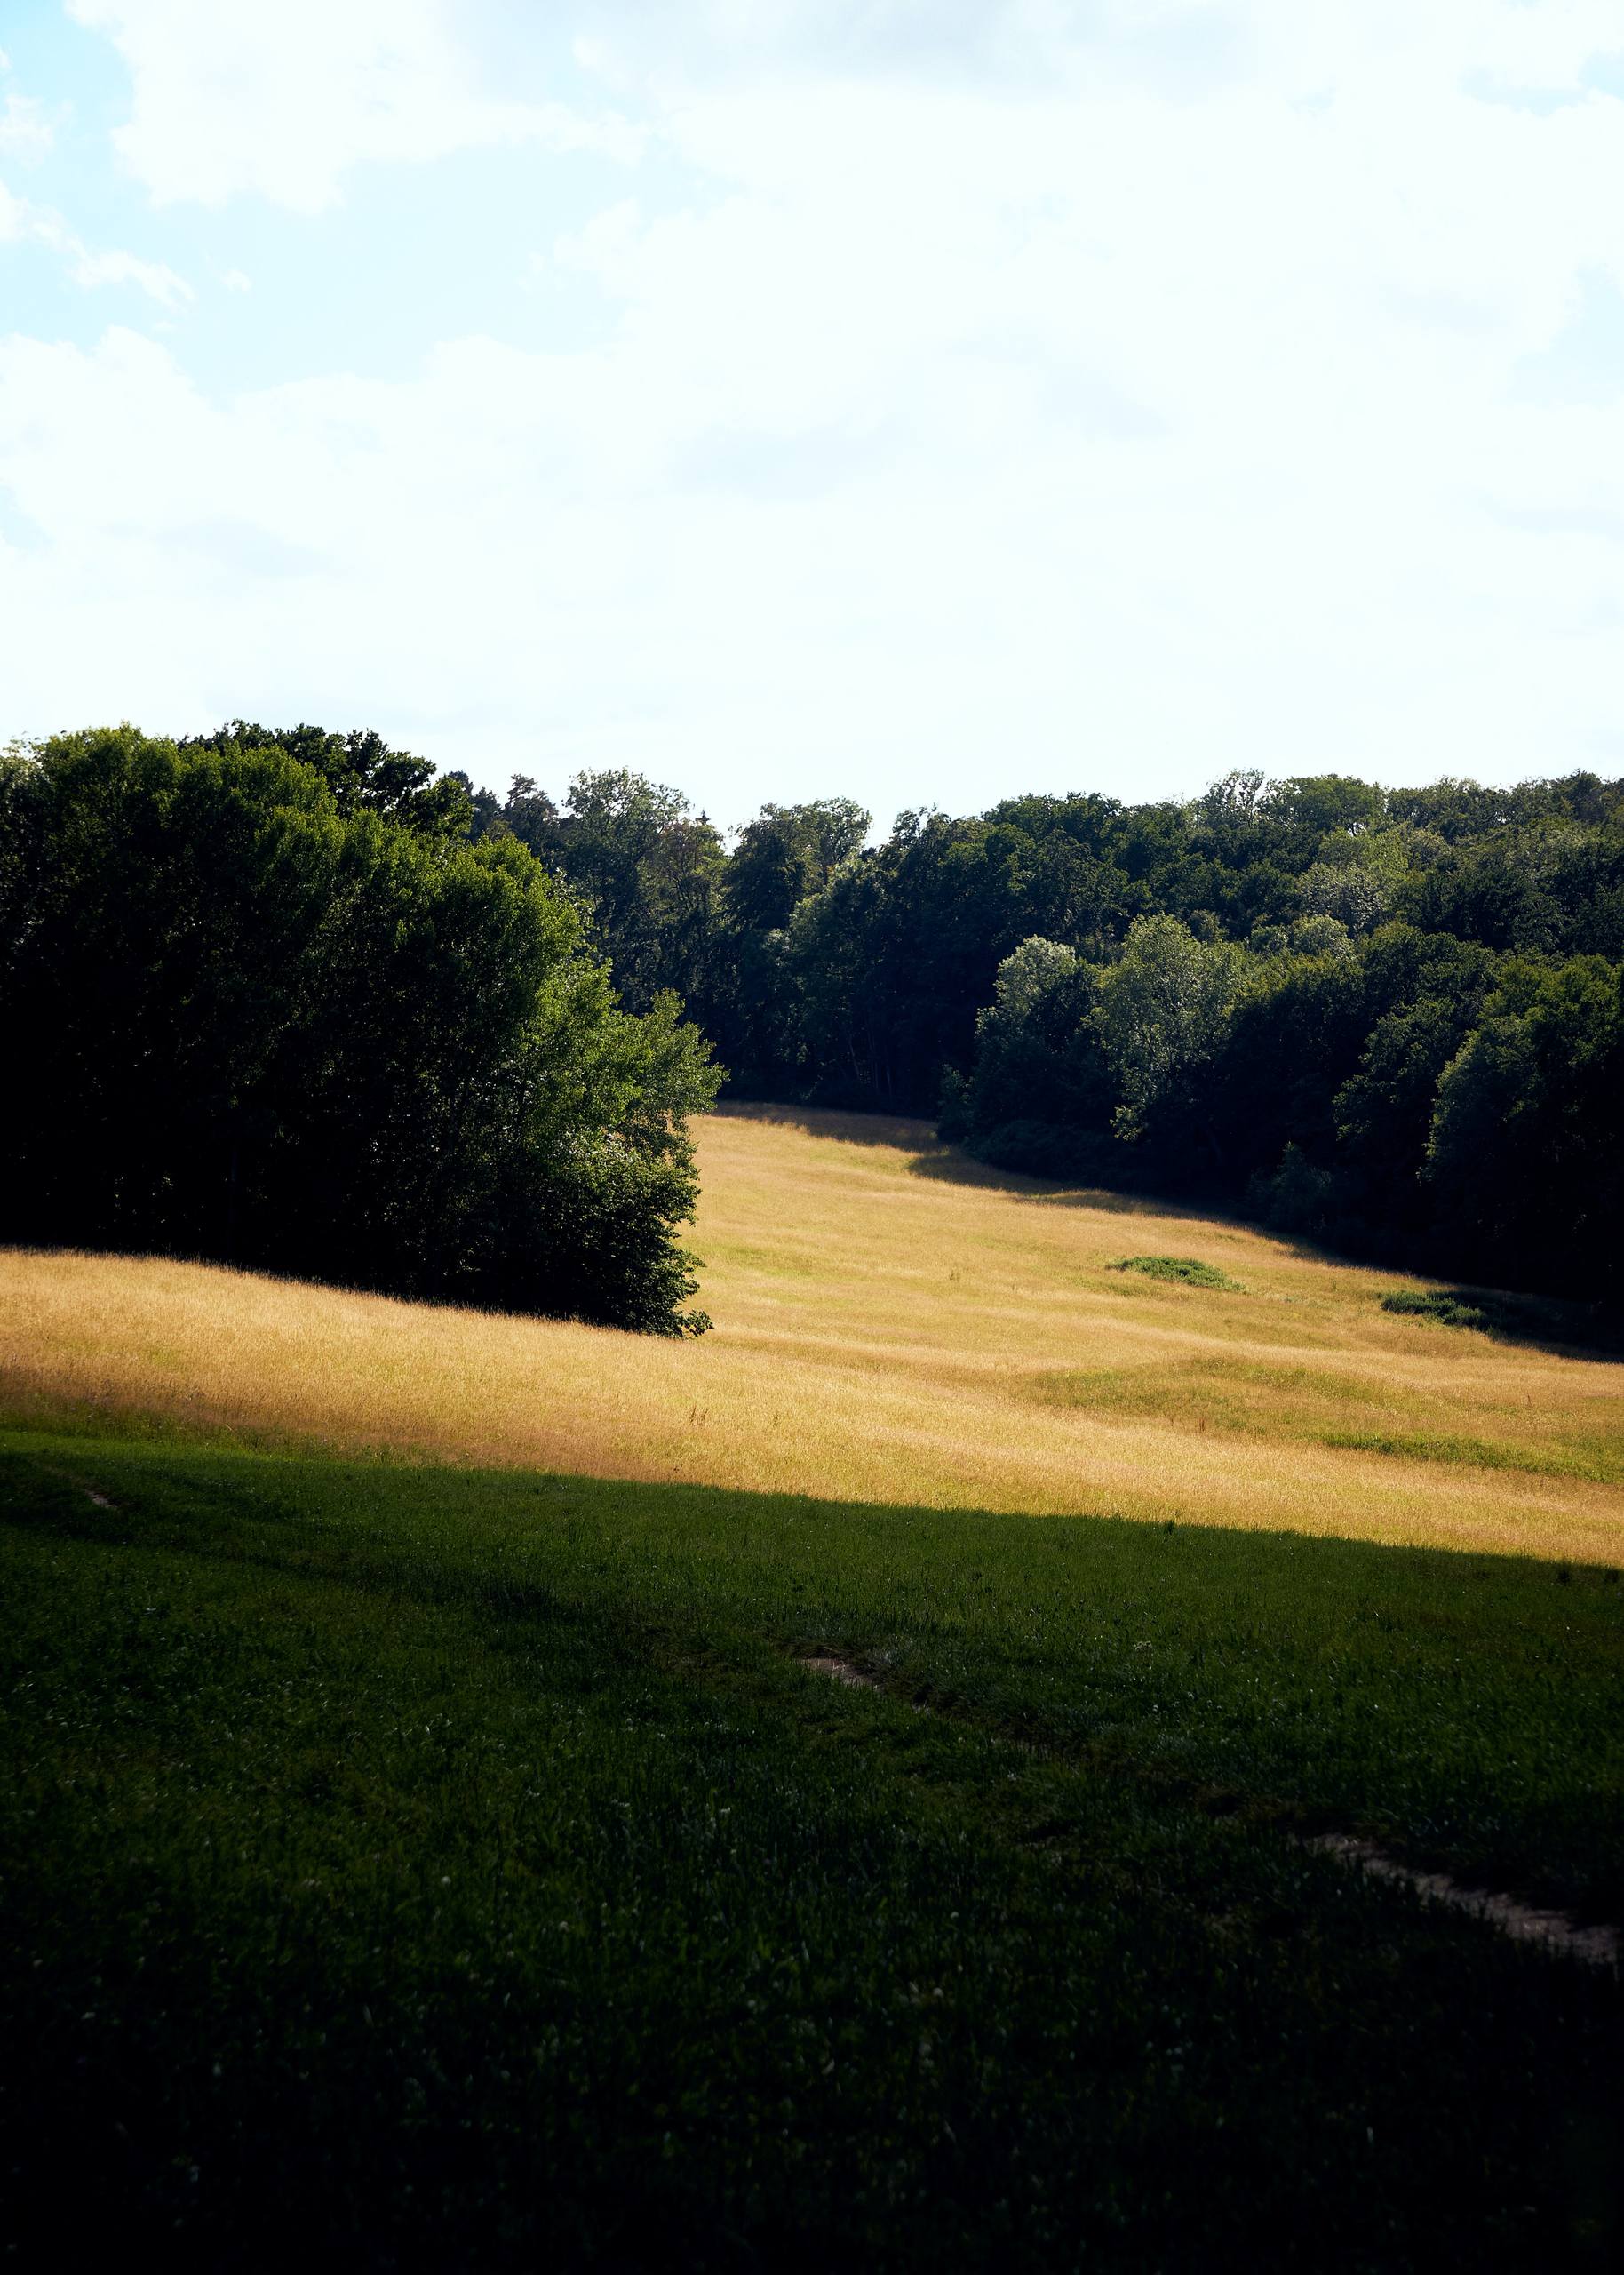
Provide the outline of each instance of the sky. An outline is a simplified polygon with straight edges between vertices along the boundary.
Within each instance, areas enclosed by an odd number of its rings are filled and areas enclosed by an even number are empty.
[[[732,826],[768,800],[855,794],[881,817],[925,803],[969,812],[1020,789],[1186,797],[1233,768],[1497,781],[1624,763],[1624,16],[1618,0],[0,0],[0,739],[122,718],[177,734],[232,717],[362,725],[499,789],[518,770],[558,791],[580,768],[634,767]]]

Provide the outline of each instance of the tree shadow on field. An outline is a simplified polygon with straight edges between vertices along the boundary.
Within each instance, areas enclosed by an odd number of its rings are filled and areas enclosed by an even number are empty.
[[[724,1100],[712,1110],[718,1119],[755,1122],[776,1127],[794,1128],[812,1136],[867,1147],[881,1147],[909,1152],[935,1152],[945,1150],[936,1138],[932,1122],[926,1118],[768,1102]]]
[[[1571,1357],[1616,1361],[1624,1356],[1624,1314],[1602,1304],[1463,1285],[1443,1288],[1397,1290],[1381,1298],[1383,1311],[1424,1321],[1444,1329],[1477,1331],[1496,1341],[1529,1346]]]
[[[1116,1214],[1198,1221],[1232,1221],[1223,1209],[1003,1169],[974,1158],[959,1147],[939,1139],[930,1119],[816,1106],[727,1100],[713,1109],[719,1117],[800,1130],[808,1135],[871,1148],[885,1148],[910,1155],[905,1173],[926,1180],[999,1193],[1050,1205],[1078,1207]]]
[[[933,1181],[1004,1192],[1022,1199],[1054,1206],[1082,1208],[1105,1213],[1211,1223],[1234,1223],[1255,1231],[1246,1221],[1213,1204],[1198,1205],[1150,1194],[1067,1182],[999,1168],[976,1161],[955,1147],[941,1145],[909,1163],[909,1174]]]

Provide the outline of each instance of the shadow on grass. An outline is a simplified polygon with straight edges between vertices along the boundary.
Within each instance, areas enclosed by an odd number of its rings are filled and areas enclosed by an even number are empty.
[[[896,1510],[702,1489],[74,1444],[0,1463],[21,1783],[7,1849],[6,2089],[19,2261],[97,2265],[136,2244],[176,2270],[341,2261],[359,2274],[434,2267],[815,2271],[856,2260],[901,2275],[1092,2267],[1562,2267],[1565,2111],[1614,2109],[1611,1985],[1556,1973],[1270,1832],[1438,1840],[1441,1864],[1605,1904],[1616,1880],[1616,1583],[1496,1560],[1132,1525]],[[826,1670],[882,1668],[888,1699]]]
[[[806,1134],[849,1144],[912,1152],[932,1153],[946,1151],[935,1135],[933,1122],[926,1118],[763,1101],[723,1100],[712,1110],[718,1119],[747,1121],[801,1130]]]
[[[999,1168],[975,1159],[955,1147],[940,1146],[909,1163],[909,1174],[928,1180],[1003,1192],[1022,1199],[1055,1206],[1085,1208],[1104,1213],[1176,1220],[1254,1225],[1216,1205],[1184,1202],[1163,1196],[1044,1177]]]
[[[1615,1361],[1624,1356],[1624,1316],[1604,1305],[1460,1285],[1443,1289],[1399,1290],[1382,1297],[1382,1308],[1389,1313],[1483,1333],[1497,1341],[1525,1345],[1568,1356]]]
[[[927,1180],[1003,1193],[1054,1205],[1085,1207],[1115,1214],[1151,1216],[1190,1220],[1230,1220],[1223,1209],[997,1167],[939,1139],[930,1119],[780,1103],[728,1100],[713,1109],[719,1117],[766,1123],[843,1143],[908,1153],[907,1174]]]

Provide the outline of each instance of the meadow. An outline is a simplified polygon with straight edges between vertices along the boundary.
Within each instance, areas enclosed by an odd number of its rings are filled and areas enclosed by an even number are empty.
[[[728,1114],[705,1130],[707,1338],[688,1345],[391,1303],[174,1263],[16,1254],[4,1258],[0,2045],[9,2245],[19,2265],[143,2247],[174,2266],[259,2267],[300,2250],[366,2268],[817,2269],[851,2254],[873,2269],[1606,2268],[1624,2235],[1624,1997],[1615,1971],[1522,1944],[1314,1845],[1357,1835],[1398,1861],[1604,1923],[1624,1920],[1624,1650],[1619,1365],[1382,1310],[1396,1285],[1231,1225],[989,1176],[903,1124]],[[1233,1287],[1118,1266],[1148,1257],[1205,1264]]]
[[[666,1344],[586,1327],[395,1303],[176,1262],[10,1253],[0,1259],[0,1384],[12,1411],[207,1431],[334,1450],[912,1505],[1254,1527],[1608,1562],[1624,1561],[1624,1365],[1384,1312],[1381,1297],[1408,1282],[1330,1260],[1242,1225],[995,1173],[934,1142],[925,1123],[766,1109],[722,1112],[701,1124],[700,1298],[718,1324],[698,1345]],[[1215,1289],[1111,1268],[1137,1255],[1192,1257],[1238,1284]]]

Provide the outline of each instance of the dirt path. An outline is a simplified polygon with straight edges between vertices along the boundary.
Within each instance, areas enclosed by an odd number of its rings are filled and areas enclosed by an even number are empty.
[[[1536,1944],[1592,1965],[1617,1969],[1624,1959],[1624,1939],[1617,1928],[1604,1924],[1580,1925],[1564,1913],[1532,1906],[1507,1894],[1468,1888],[1445,1873],[1424,1872],[1405,1864],[1370,1841],[1350,1835],[1325,1834],[1304,1841],[1307,1849],[1346,1862],[1370,1877],[1405,1886],[1424,1898],[1483,1920],[1514,1940]],[[803,1656],[799,1663],[807,1670],[848,1687],[880,1692],[883,1686],[853,1663],[828,1651]]]

